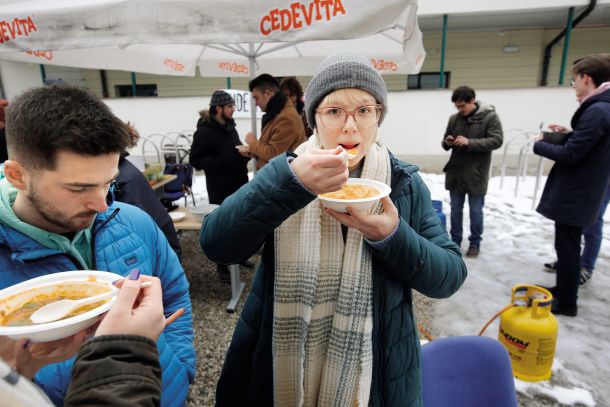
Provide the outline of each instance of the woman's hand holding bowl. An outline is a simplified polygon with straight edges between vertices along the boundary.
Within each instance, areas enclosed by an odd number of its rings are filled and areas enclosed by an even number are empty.
[[[380,201],[383,207],[383,212],[380,214],[367,214],[356,210],[352,207],[347,207],[348,214],[329,209],[325,209],[328,214],[336,219],[345,226],[359,230],[366,239],[373,241],[379,241],[384,239],[390,235],[394,230],[399,221],[398,216],[398,211],[389,197],[385,196]]]

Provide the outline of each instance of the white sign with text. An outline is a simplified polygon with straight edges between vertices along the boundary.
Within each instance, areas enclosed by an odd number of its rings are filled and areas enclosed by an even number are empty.
[[[231,95],[235,101],[235,107],[234,118],[250,118],[251,113],[250,96],[250,92],[248,91],[233,89],[222,89]],[[263,112],[256,106],[257,112],[257,118],[262,118]]]

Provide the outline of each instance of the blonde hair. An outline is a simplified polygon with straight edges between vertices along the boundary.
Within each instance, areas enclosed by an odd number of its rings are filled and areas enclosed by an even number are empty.
[[[323,105],[344,104],[352,104],[370,103],[371,98],[377,104],[375,97],[369,93],[363,90],[355,88],[345,88],[343,89],[339,89],[332,92],[325,96],[321,101],[318,106],[319,107]]]

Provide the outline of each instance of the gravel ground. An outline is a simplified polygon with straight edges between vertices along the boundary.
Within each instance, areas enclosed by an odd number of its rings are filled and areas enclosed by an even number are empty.
[[[216,272],[215,264],[206,258],[199,246],[197,232],[183,232],[181,238],[183,253],[183,266],[191,286],[190,290],[193,309],[194,329],[194,340],[197,357],[197,365],[195,383],[191,386],[187,407],[213,406],[215,399],[215,386],[219,376],[226,351],[230,342],[233,330],[243,306],[246,296],[250,289],[254,270],[241,267],[241,278],[246,284],[235,314],[228,314],[225,309],[230,296],[230,285],[219,281]],[[414,299],[417,320],[432,337],[437,337],[439,332],[434,326],[432,318],[434,301],[415,292]],[[519,407],[558,407],[562,406],[548,399],[519,395]],[[258,254],[250,260],[258,261]],[[427,339],[424,335],[420,334],[421,339]]]

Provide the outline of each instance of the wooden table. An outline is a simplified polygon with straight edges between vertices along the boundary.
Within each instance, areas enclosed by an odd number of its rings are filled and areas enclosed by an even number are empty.
[[[169,183],[177,178],[177,175],[173,174],[164,174],[162,178],[158,179],[154,184],[151,184],[151,187],[154,191],[157,197],[160,199],[164,197],[164,191],[162,187]]]
[[[186,217],[178,221],[173,222],[174,226],[177,231],[184,230],[193,230],[200,231],[202,223],[202,219],[192,214],[188,209],[189,208],[179,207],[171,212],[178,213],[185,213]]]
[[[238,264],[228,266],[230,272],[231,286],[231,297],[226,309],[227,313],[234,313],[238,302],[245,286],[245,283],[240,281],[240,272]],[[187,214],[184,218],[178,221],[174,221],[174,226],[177,231],[189,230],[194,231],[198,231],[201,229],[202,219],[192,214],[187,208],[180,207],[171,212],[179,212]]]
[[[172,174],[164,174],[161,179],[159,179],[153,184],[151,184],[152,189],[155,190],[159,188],[176,179],[178,175]]]

